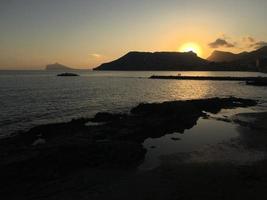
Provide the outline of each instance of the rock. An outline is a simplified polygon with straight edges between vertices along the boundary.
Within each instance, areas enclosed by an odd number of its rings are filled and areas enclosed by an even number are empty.
[[[41,145],[46,143],[46,140],[41,138],[40,138],[36,140],[35,140],[32,145],[34,146]]]
[[[181,116],[179,117],[198,115],[204,115],[203,111],[207,112],[218,113],[222,109],[229,109],[237,107],[245,107],[254,106],[258,103],[253,100],[237,98],[233,97],[227,98],[215,98],[195,100],[180,101],[166,102],[163,103],[141,104],[131,110],[131,113],[137,115],[150,115],[173,116]]]
[[[176,137],[172,137],[171,139],[175,141],[177,141],[182,140],[180,138]]]
[[[116,114],[105,112],[101,112],[97,113],[93,119],[90,120],[93,122],[106,122],[111,121],[118,120],[124,117],[126,117],[126,115],[124,114]]]
[[[80,76],[78,74],[72,73],[60,73],[62,74],[58,74],[57,76],[64,77],[69,77],[76,76]]]

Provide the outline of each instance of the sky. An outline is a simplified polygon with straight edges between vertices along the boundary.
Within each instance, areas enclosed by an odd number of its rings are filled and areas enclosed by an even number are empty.
[[[198,56],[206,58],[215,50],[230,51],[236,53],[244,51],[251,51],[267,44],[267,28],[266,24],[267,14],[266,10],[267,6],[266,0],[166,0],[63,0],[0,0],[0,69],[42,69],[45,65],[56,62],[76,68],[91,68],[118,58],[130,51],[180,51],[182,46],[187,43],[196,44],[202,49]]]

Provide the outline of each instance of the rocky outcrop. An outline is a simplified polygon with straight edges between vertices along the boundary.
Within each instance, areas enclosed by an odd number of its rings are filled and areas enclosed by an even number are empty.
[[[61,179],[72,173],[85,169],[99,168],[118,169],[124,169],[135,168],[141,163],[144,158],[146,151],[142,145],[142,142],[149,137],[156,138],[170,133],[177,132],[183,133],[185,129],[189,129],[193,127],[201,116],[206,116],[205,112],[217,113],[222,109],[229,109],[239,107],[255,106],[258,102],[251,100],[231,97],[229,98],[216,98],[196,100],[166,102],[162,103],[143,103],[132,109],[129,114],[113,113],[98,113],[94,118],[90,119],[81,118],[70,122],[38,126],[24,133],[18,133],[9,138],[0,140],[0,186],[2,194],[9,191],[10,196],[10,188],[14,191],[20,190],[24,187],[42,182]]]

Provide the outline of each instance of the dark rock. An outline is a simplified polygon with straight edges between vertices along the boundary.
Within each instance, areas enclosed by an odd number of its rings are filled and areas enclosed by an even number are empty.
[[[105,112],[101,112],[97,113],[93,119],[90,120],[93,122],[106,122],[111,121],[118,120],[124,117],[126,117],[126,115],[124,114],[116,114]]]
[[[171,139],[175,141],[177,141],[182,140],[180,138],[176,137],[172,137]]]
[[[228,109],[238,107],[245,107],[254,106],[258,103],[253,100],[237,98],[233,97],[227,98],[218,98],[204,99],[196,100],[178,101],[159,103],[145,104],[141,104],[131,110],[131,113],[137,115],[149,115],[178,116],[182,117],[190,115],[204,115],[203,111],[207,112],[218,113],[222,109]]]
[[[66,72],[68,73],[62,73],[57,75],[57,76],[66,77],[79,76],[79,75],[74,73],[70,73]]]

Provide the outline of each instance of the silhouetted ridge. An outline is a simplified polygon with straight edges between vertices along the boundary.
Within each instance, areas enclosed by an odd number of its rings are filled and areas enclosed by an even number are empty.
[[[48,70],[74,70],[71,68],[58,63],[53,63],[55,64],[51,64],[47,65],[45,69]]]
[[[207,60],[215,62],[229,62],[234,61],[239,59],[239,54],[235,54],[230,52],[220,51],[217,50],[215,51],[210,55],[211,56],[207,58]]]
[[[262,57],[266,57],[267,55],[267,46],[266,46],[251,52],[243,52],[238,54],[230,53],[232,52],[217,51],[217,50],[212,53],[210,57],[207,58],[207,60],[214,62],[226,62],[239,61],[242,63],[246,62],[247,63],[252,62],[256,62],[256,60]]]
[[[191,52],[184,53],[176,52],[153,52],[155,53],[147,52],[130,52],[122,57],[114,61],[100,65],[99,67],[95,68],[95,70],[189,70],[196,69],[196,67],[205,66],[209,65],[207,61],[203,59],[198,57],[195,53]]]
[[[105,63],[94,69],[95,70],[123,70],[121,71],[134,70],[140,71],[142,70],[146,71],[153,70],[162,70],[185,71],[258,71],[267,72],[267,47],[264,47],[257,50],[250,52],[244,52],[236,54],[230,52],[218,51],[214,51],[210,57],[206,60],[199,57],[193,52],[187,52],[183,53],[179,52],[153,52],[155,53],[147,52],[130,52],[118,59],[109,63]]]

